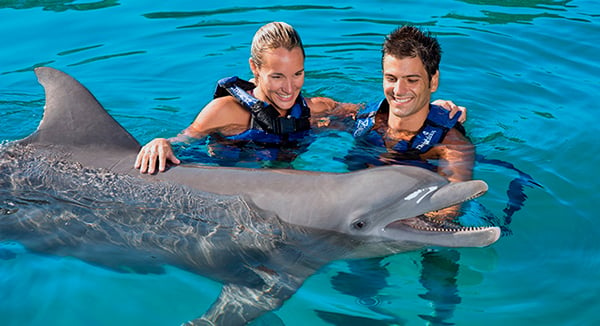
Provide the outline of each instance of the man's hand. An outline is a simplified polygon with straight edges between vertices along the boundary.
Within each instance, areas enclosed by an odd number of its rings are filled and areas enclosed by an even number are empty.
[[[134,167],[140,170],[141,173],[145,173],[154,174],[158,162],[158,169],[160,172],[164,172],[166,168],[166,161],[168,160],[175,164],[180,164],[180,160],[176,157],[168,140],[163,138],[156,138],[144,146],[141,149],[137,156]]]

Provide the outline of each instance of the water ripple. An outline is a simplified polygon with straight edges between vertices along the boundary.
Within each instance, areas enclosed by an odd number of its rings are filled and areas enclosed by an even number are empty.
[[[118,0],[107,0],[85,3],[72,3],[74,0],[68,1],[20,1],[4,1],[0,2],[0,8],[25,9],[29,9],[38,7],[42,7],[45,11],[63,12],[69,10],[84,11],[101,9],[120,5]]]
[[[107,60],[113,58],[127,56],[142,54],[146,53],[146,51],[132,51],[128,52],[114,54],[111,54],[94,57],[86,59],[82,61],[66,65],[69,66],[76,66],[86,64],[93,62],[104,60]]]
[[[282,6],[252,7],[244,7],[226,8],[213,10],[199,11],[188,11],[156,12],[143,14],[144,17],[151,19],[174,19],[204,16],[212,16],[222,14],[237,14],[258,11],[295,11],[318,10],[348,10],[353,8],[348,6],[346,7],[322,6],[314,5],[284,5]]]

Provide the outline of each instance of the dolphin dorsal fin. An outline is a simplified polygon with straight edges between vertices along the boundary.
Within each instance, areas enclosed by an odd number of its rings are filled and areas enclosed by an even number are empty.
[[[53,144],[67,146],[83,146],[98,147],[104,149],[115,150],[138,151],[140,146],[133,136],[128,132],[113,118],[107,112],[86,87],[70,76],[58,70],[48,67],[40,67],[35,69],[38,80],[45,90],[46,105],[44,109],[44,114],[37,131],[23,141],[27,143]]]

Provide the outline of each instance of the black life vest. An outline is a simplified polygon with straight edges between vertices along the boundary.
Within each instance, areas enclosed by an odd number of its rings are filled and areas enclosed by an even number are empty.
[[[279,143],[298,138],[302,138],[310,128],[310,110],[303,97],[299,95],[288,116],[282,118],[279,113],[272,105],[258,99],[247,92],[255,88],[254,84],[234,76],[219,80],[214,94],[214,98],[225,96],[231,96],[235,98],[239,104],[251,113],[251,127],[248,131],[235,135],[226,137],[227,139],[236,140],[255,140],[266,143]]]

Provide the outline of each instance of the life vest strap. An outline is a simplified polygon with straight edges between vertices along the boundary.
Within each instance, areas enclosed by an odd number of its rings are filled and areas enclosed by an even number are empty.
[[[429,113],[426,120],[421,128],[416,135],[407,141],[403,140],[394,145],[392,149],[398,152],[425,153],[434,146],[442,142],[445,136],[450,129],[456,126],[461,132],[465,129],[457,127],[462,126],[457,122],[461,112],[458,112],[453,118],[449,118],[448,111],[437,105],[430,105]],[[364,136],[369,133],[375,124],[375,117],[378,112],[389,111],[389,106],[386,100],[384,99],[379,102],[368,105],[357,114],[356,125],[353,135],[356,137]]]
[[[298,117],[289,116],[287,117],[281,117],[279,113],[273,106],[250,95],[247,91],[254,89],[255,85],[247,81],[241,80],[236,76],[219,79],[214,95],[215,98],[230,95],[236,99],[242,106],[252,114],[253,121],[263,130],[267,132],[279,135],[284,135],[300,131],[305,131],[310,129],[310,110],[306,105],[304,99],[300,96],[296,104],[301,106],[301,111]]]

